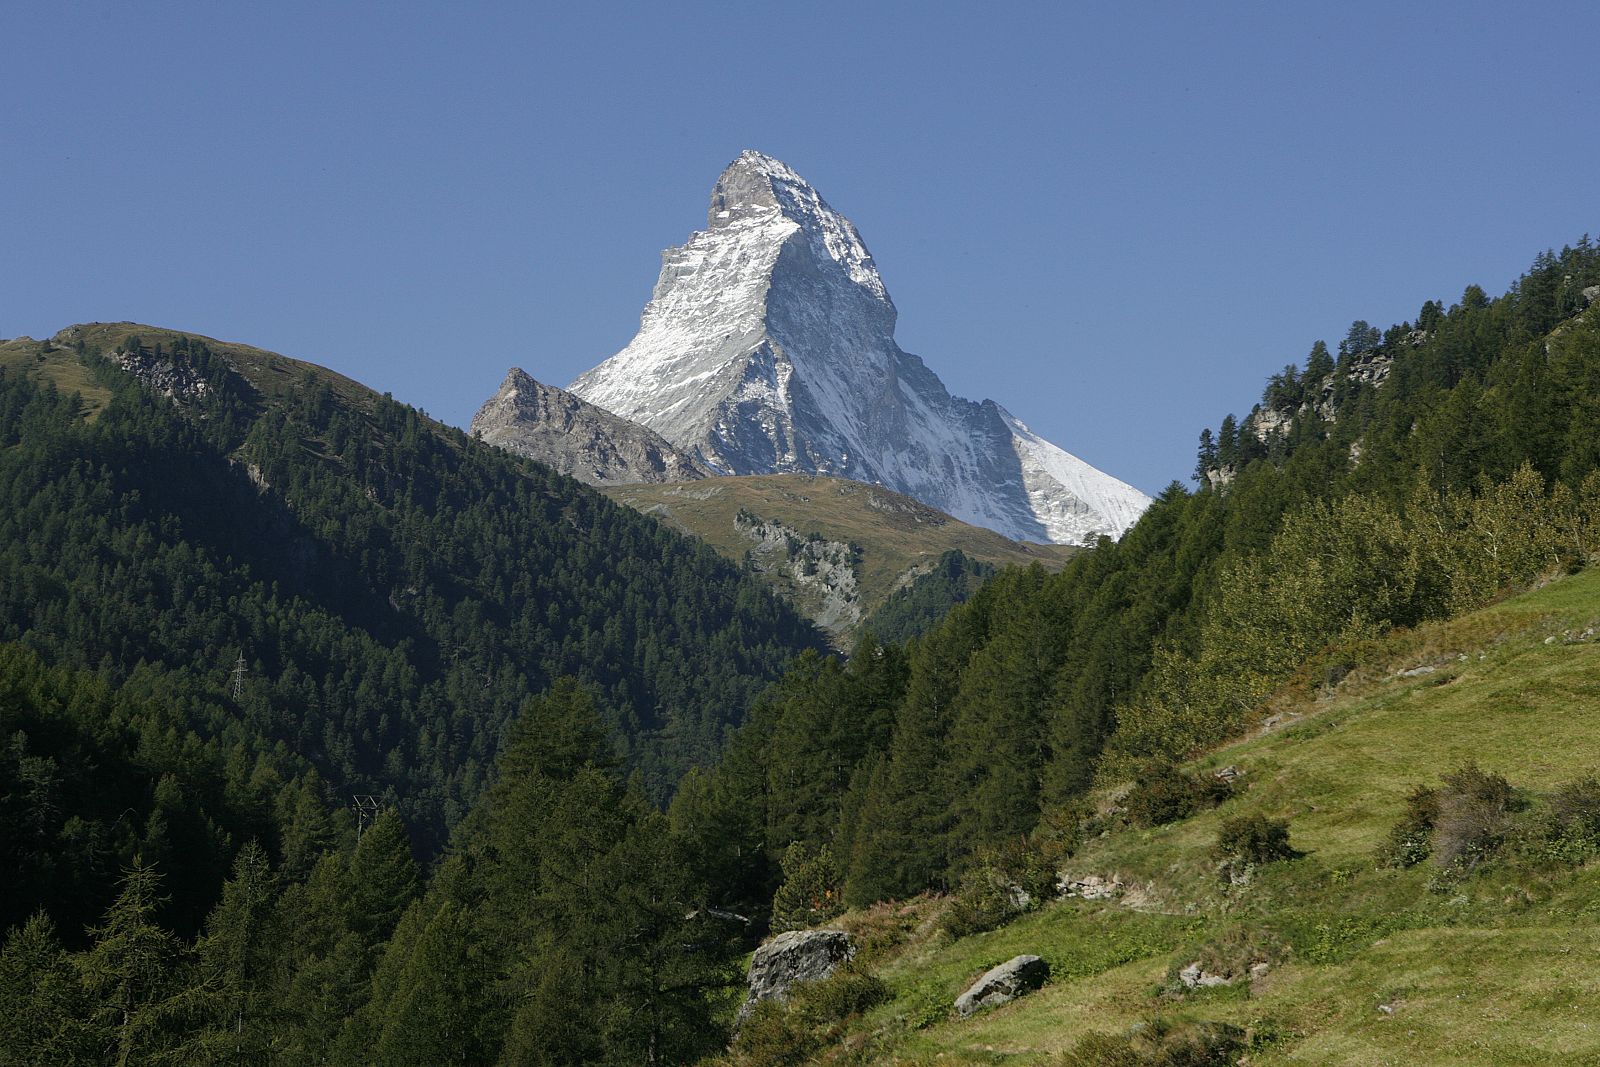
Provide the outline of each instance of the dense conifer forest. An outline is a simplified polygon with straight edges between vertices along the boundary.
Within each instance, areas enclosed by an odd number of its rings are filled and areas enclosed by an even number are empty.
[[[966,602],[999,568],[993,564],[974,559],[959,550],[949,550],[941,555],[929,571],[893,593],[862,623],[862,630],[887,643],[902,644],[934,627],[954,606]]]
[[[4,855],[15,873],[0,896],[0,926],[19,926],[42,907],[65,946],[84,945],[137,860],[143,917],[180,939],[197,937],[248,843],[275,879],[306,880],[324,851],[355,843],[349,806],[356,795],[384,810],[398,851],[430,863],[492,777],[493,762],[518,711],[562,676],[579,679],[595,693],[603,762],[638,777],[634,790],[657,804],[687,767],[713,758],[741,710],[794,653],[822,647],[819,635],[766,591],[707,550],[569,480],[486,447],[311,366],[167,332],[82,328],[69,340],[11,347],[0,373],[0,714]],[[47,371],[64,362],[85,373],[101,394],[95,404],[58,389]]]
[[[1544,256],[1501,298],[1474,288],[1384,332],[1363,323],[1271,378],[1260,406],[1201,435],[1194,490],[1174,482],[1121,542],[1103,541],[1059,572],[1007,568],[918,636],[864,637],[847,660],[826,655],[814,631],[713,555],[563,479],[484,448],[385,398],[354,404],[347,386],[297,364],[270,382],[202,340],[88,330],[61,338],[111,397],[97,410],[11,363],[0,378],[0,831],[8,867],[0,955],[0,1063],[689,1063],[726,1046],[743,954],[765,930],[931,889],[967,892],[997,867],[1015,884],[1074,849],[1084,793],[1099,778],[1148,776],[1250,724],[1271,692],[1295,675],[1335,678],[1373,637],[1473,608],[1546,574],[1585,566],[1600,544],[1600,315],[1583,291],[1600,284],[1600,250],[1588,242]],[[950,560],[928,599],[966,597],[965,574]],[[378,811],[356,823],[350,794],[373,795]],[[915,602],[901,605],[902,634],[926,625]],[[161,365],[193,368],[175,387],[148,371]]]

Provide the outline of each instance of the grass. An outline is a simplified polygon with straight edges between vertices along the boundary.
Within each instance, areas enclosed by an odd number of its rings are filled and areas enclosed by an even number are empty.
[[[1253,1064],[1600,1064],[1600,1018],[1594,1014],[1600,969],[1600,858],[1575,866],[1528,857],[1495,861],[1466,876],[1442,876],[1427,863],[1405,871],[1379,868],[1373,857],[1410,791],[1471,760],[1537,795],[1600,768],[1600,641],[1580,637],[1600,616],[1599,569],[1556,582],[1464,618],[1389,637],[1332,694],[1308,690],[1279,702],[1288,724],[1226,746],[1196,762],[1192,770],[1238,766],[1245,788],[1220,807],[1154,830],[1121,829],[1091,841],[1067,865],[1073,874],[1116,874],[1126,885],[1146,887],[1136,911],[1122,903],[1062,901],[995,931],[951,942],[929,923],[879,968],[896,995],[859,1024],[873,1033],[873,1062],[899,1064],[1049,1064],[1089,1031],[1117,1033],[1153,1016],[1225,1022],[1251,1029],[1259,1042],[1249,1055]],[[1253,811],[1288,819],[1299,858],[1261,868],[1246,888],[1223,884],[1210,853],[1222,820]],[[1260,980],[1201,992],[1175,991],[1167,975],[1241,928],[1288,946],[1287,957]],[[964,1021],[949,1015],[948,1004],[986,967],[1024,951],[1045,956],[1055,973],[1041,992]],[[1433,674],[1404,678],[1398,673],[1423,662],[1438,666]]]
[[[879,487],[837,478],[803,475],[765,475],[718,478],[699,482],[608,487],[602,490],[612,499],[652,515],[681,531],[701,538],[725,557],[740,563],[753,543],[735,529],[735,519],[741,509],[790,527],[803,536],[816,533],[832,541],[857,543],[863,551],[857,574],[861,618],[866,617],[909,578],[928,569],[945,550],[959,549],[972,558],[1001,565],[1026,565],[1037,562],[1053,570],[1061,567],[1076,550],[1070,546],[1035,544],[1012,541],[992,531],[967,524],[901,494]],[[833,635],[842,644],[848,644],[850,628],[841,626]]]
[[[89,370],[70,348],[58,348],[47,342],[27,339],[0,342],[0,365],[9,373],[18,373],[37,380],[53,382],[62,394],[78,393],[82,399],[84,417],[93,420],[111,399],[110,392],[96,382]]]

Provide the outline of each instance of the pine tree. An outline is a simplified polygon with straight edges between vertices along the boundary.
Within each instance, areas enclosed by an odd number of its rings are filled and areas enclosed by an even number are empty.
[[[717,996],[738,983],[736,963],[743,949],[741,926],[694,904],[705,892],[684,860],[681,843],[669,833],[665,818],[647,808],[635,796],[632,823],[622,841],[599,865],[600,900],[605,934],[599,957],[605,964],[598,991],[604,999],[602,1018],[603,1062],[621,1067],[638,1064],[654,1067],[695,1062],[725,1046],[728,1037],[713,1008]]]
[[[995,627],[983,649],[968,662],[953,707],[945,769],[951,816],[947,845],[954,872],[959,872],[977,851],[1029,832],[1038,820],[1041,777],[1048,758],[1045,711],[1060,667],[1067,617],[1053,598],[1044,593],[1045,577],[1040,569],[1007,571],[995,579],[1002,599],[1010,606],[1003,624]]]
[[[1233,469],[1239,464],[1239,434],[1235,415],[1229,414],[1223,420],[1219,429],[1217,441],[1217,464],[1224,469]]]
[[[54,924],[41,912],[10,932],[0,953],[0,1039],[0,1067],[32,1067],[43,1064],[93,1063],[105,1048],[104,1037],[89,1022],[93,1007],[71,959],[56,939]]]
[[[855,790],[859,795],[859,802],[852,805],[854,817],[843,896],[848,907],[860,908],[903,893],[904,882],[896,868],[897,841],[889,826],[891,814],[888,780],[888,759],[880,757],[867,761],[863,767],[864,777],[858,777]]]
[[[319,775],[313,770],[307,772],[286,795],[291,798],[292,806],[279,818],[283,826],[282,854],[284,875],[291,879],[305,879],[322,855],[336,846],[337,837]]]
[[[526,699],[509,730],[499,762],[499,772],[503,780],[519,781],[535,775],[553,779],[565,779],[584,766],[611,767],[617,763],[592,689],[571,676],[563,676],[555,681],[544,695]]]
[[[384,810],[362,836],[351,858],[350,873],[354,929],[374,948],[388,938],[405,909],[416,895],[419,881],[417,865],[413,857],[409,835],[397,811],[390,807]]]
[[[825,845],[813,851],[797,840],[786,850],[782,863],[784,880],[774,897],[772,908],[772,923],[774,930],[801,929],[826,921],[842,913],[841,880],[830,849]]]
[[[1319,383],[1334,372],[1335,362],[1325,342],[1318,340],[1314,344],[1307,358],[1305,374],[1303,380],[1309,384]]]
[[[447,900],[432,904],[419,900],[406,912],[373,979],[373,995],[369,1011],[356,1019],[341,1038],[338,1058],[348,1063],[386,1067],[427,1067],[432,1064],[463,1064],[491,1062],[494,1056],[483,1026],[495,1013],[485,1010],[488,996],[478,933],[464,908]]]
[[[355,931],[353,890],[346,853],[329,852],[318,861],[305,883],[289,886],[280,899],[278,926],[294,935],[288,938],[286,973],[282,973],[272,1002],[279,1013],[280,1048],[288,1062],[325,1063],[345,1021],[365,1002],[374,955],[367,940]]]
[[[1376,349],[1383,339],[1380,331],[1363,320],[1354,320],[1348,330],[1346,336],[1340,343],[1338,354],[1338,366],[1347,368],[1357,355]]]
[[[175,998],[184,988],[183,976],[187,966],[180,939],[157,924],[154,918],[163,901],[160,874],[137,857],[124,874],[121,893],[95,934],[95,945],[81,960],[84,983],[97,1000],[96,1024],[107,1034],[106,1060],[122,1067],[145,1059],[176,1044]]]
[[[1209,483],[1208,474],[1218,467],[1218,452],[1213,433],[1208,427],[1201,431],[1197,453],[1197,459],[1193,477],[1198,485],[1205,486]]]
[[[206,931],[197,946],[201,980],[215,1004],[215,1020],[207,1029],[199,1043],[218,1060],[235,1064],[268,1063],[279,1025],[272,1001],[274,973],[284,954],[284,932],[278,925],[276,880],[265,851],[253,840],[242,848],[233,866],[233,876],[224,887],[222,898],[208,919]]]

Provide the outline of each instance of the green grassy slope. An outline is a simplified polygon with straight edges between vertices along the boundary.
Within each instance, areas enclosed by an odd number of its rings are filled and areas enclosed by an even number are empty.
[[[62,394],[78,393],[84,400],[83,413],[92,420],[111,398],[111,392],[95,381],[91,373],[71,349],[45,341],[19,338],[0,342],[0,368],[9,374],[17,374],[42,382],[52,382]]]
[[[1119,829],[1092,839],[1064,864],[1071,874],[1114,876],[1130,891],[1114,902],[1070,900],[1048,905],[996,931],[952,941],[928,925],[876,965],[896,996],[857,1024],[873,1062],[913,1064],[1050,1064],[1087,1032],[1118,1033],[1152,1017],[1226,1022],[1251,1029],[1260,1039],[1250,1064],[1600,1064],[1600,1022],[1593,1016],[1600,978],[1600,859],[1577,863],[1534,854],[1496,860],[1463,877],[1444,877],[1429,863],[1403,871],[1377,867],[1373,855],[1400,814],[1406,794],[1471,760],[1536,796],[1600,769],[1600,641],[1582,634],[1600,619],[1600,571],[1590,571],[1458,620],[1394,636],[1366,653],[1363,664],[1337,687],[1279,700],[1279,724],[1207,756],[1196,769],[1237,766],[1245,787],[1221,807],[1155,830]],[[1298,859],[1262,867],[1248,887],[1225,886],[1209,853],[1223,818],[1255,812],[1288,819]],[[1258,980],[1196,993],[1174,994],[1169,975],[1228,931],[1279,941],[1287,956]],[[1055,978],[1042,992],[967,1021],[944,1010],[978,973],[1024,951],[1049,959]],[[1398,672],[1425,665],[1435,672],[1406,678]]]
[[[860,546],[856,574],[858,618],[865,619],[907,580],[928,570],[946,550],[957,549],[974,559],[1003,566],[1037,563],[1056,571],[1076,551],[1075,547],[1017,542],[989,530],[972,526],[894,491],[847,480],[809,475],[766,475],[720,478],[688,483],[607,487],[601,491],[618,502],[654,516],[679,531],[700,537],[725,557],[740,563],[756,544],[735,522],[741,511],[790,528],[803,538],[816,533],[827,540]],[[768,580],[815,619],[820,606],[816,595],[776,569],[767,572]],[[847,643],[854,621],[829,627],[836,639]]]

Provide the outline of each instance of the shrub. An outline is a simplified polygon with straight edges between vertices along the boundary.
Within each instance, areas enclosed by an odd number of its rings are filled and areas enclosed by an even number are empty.
[[[1124,803],[1129,820],[1137,826],[1148,828],[1173,822],[1220,803],[1232,796],[1232,785],[1212,776],[1199,776],[1182,771],[1175,764],[1165,761],[1154,761],[1147,764],[1136,780]]]
[[[1600,843],[1600,777],[1590,775],[1561,787],[1551,798],[1551,813],[1556,827],[1563,837]]]
[[[1427,858],[1432,850],[1432,833],[1438,814],[1438,798],[1435,789],[1419,786],[1407,797],[1405,812],[1390,831],[1378,852],[1378,861],[1381,866],[1403,868],[1413,866]]]
[[[1505,838],[1511,814],[1519,806],[1516,792],[1503,776],[1483,771],[1470,762],[1446,777],[1443,785],[1437,792],[1438,813],[1433,827],[1432,860],[1439,867],[1469,871],[1494,852]]]
[[[825,845],[813,852],[800,842],[794,842],[786,851],[781,864],[785,879],[775,894],[772,909],[772,928],[780,931],[806,928],[832,919],[844,911],[840,889],[840,877],[829,848]]]
[[[957,939],[997,928],[1025,910],[1020,895],[1009,887],[997,883],[982,873],[967,876],[940,918],[939,926],[951,937]]]
[[[725,1062],[740,1067],[788,1067],[801,1065],[820,1043],[803,1021],[780,1002],[769,1000],[756,1005],[742,1023]]]
[[[882,1002],[890,996],[887,986],[877,977],[848,964],[823,981],[804,984],[795,989],[786,1003],[770,999],[755,1006],[744,1020],[724,1062],[742,1067],[793,1067],[810,1062],[814,1053],[838,1038],[844,1021]]]
[[[849,914],[848,919],[840,924],[850,933],[857,946],[855,961],[859,967],[882,957],[905,941],[921,922],[923,909],[917,905],[898,902],[880,902],[867,908]]]
[[[1098,1033],[1090,1033],[1081,1038],[1057,1060],[1056,1067],[1140,1067],[1151,1062],[1141,1056],[1127,1036]]]
[[[1174,990],[1183,988],[1180,972],[1192,963],[1198,963],[1203,972],[1235,979],[1247,977],[1254,965],[1262,963],[1277,964],[1288,955],[1288,946],[1284,939],[1272,930],[1239,925],[1227,928],[1215,937],[1176,954],[1167,974],[1167,987]]]
[[[1081,1039],[1057,1061],[1056,1067],[1231,1067],[1246,1049],[1246,1034],[1242,1029],[1228,1024],[1212,1022],[1173,1023],[1159,1018],[1135,1027],[1124,1035],[1090,1034]]]
[[[1028,838],[1020,838],[1001,846],[983,850],[976,865],[964,874],[959,887],[940,919],[940,925],[951,937],[958,938],[996,928],[1017,915],[1037,907],[1040,901],[1054,895],[1057,883],[1056,862],[1060,857],[1060,851],[1052,847],[1035,847]]]
[[[1407,799],[1406,810],[1379,848],[1378,861],[1385,866],[1409,867],[1429,858],[1439,867],[1459,871],[1471,870],[1501,846],[1511,826],[1511,815],[1523,805],[1516,791],[1503,776],[1484,771],[1471,762],[1448,774],[1438,788],[1417,787]]]
[[[1295,857],[1299,854],[1290,846],[1287,820],[1273,819],[1257,813],[1227,819],[1221,824],[1214,852],[1215,857],[1230,863],[1241,863],[1258,866]]]
[[[851,966],[844,966],[826,980],[803,986],[797,998],[801,1012],[816,1025],[824,1025],[839,1021],[864,1012],[889,998],[890,992],[886,984],[875,975]]]

